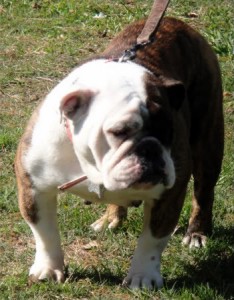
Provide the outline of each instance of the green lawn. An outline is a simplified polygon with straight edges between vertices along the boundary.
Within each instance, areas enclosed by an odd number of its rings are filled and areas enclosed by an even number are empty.
[[[165,287],[159,291],[134,291],[121,287],[121,281],[126,274],[137,238],[141,230],[142,208],[130,210],[128,219],[124,223],[122,227],[114,232],[107,231],[97,234],[88,227],[105,210],[103,206],[84,206],[82,201],[73,196],[67,195],[61,197],[59,203],[59,220],[67,267],[67,281],[63,284],[48,283],[32,284],[28,281],[27,275],[34,256],[34,244],[31,233],[18,211],[15,179],[13,169],[13,162],[18,141],[31,114],[37,104],[60,79],[79,63],[80,59],[101,51],[114,35],[130,22],[148,15],[152,1],[126,0],[115,1],[109,0],[98,1],[90,0],[51,1],[47,0],[32,1],[28,0],[1,0],[0,5],[0,215],[0,299],[151,299],[234,299],[234,139],[234,97],[233,93],[234,79],[233,42],[234,38],[233,15],[234,17],[233,0],[191,0],[187,1],[173,0],[168,7],[167,15],[175,16],[190,24],[204,35],[212,45],[219,58],[223,77],[226,132],[225,154],[222,173],[216,189],[216,201],[214,207],[214,232],[205,249],[190,250],[180,244],[186,229],[190,208],[190,191],[181,215],[178,230],[171,240],[163,256],[162,265],[162,272],[165,279]],[[104,18],[95,18],[101,12]]]

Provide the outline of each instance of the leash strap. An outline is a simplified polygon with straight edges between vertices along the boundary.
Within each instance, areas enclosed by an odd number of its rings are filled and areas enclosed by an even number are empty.
[[[137,38],[137,43],[131,49],[125,50],[124,54],[123,55],[119,60],[119,62],[125,62],[129,60],[133,60],[136,56],[136,52],[148,44],[152,42],[152,38],[156,32],[165,13],[167,8],[170,1],[171,0],[155,0],[152,7],[151,11],[143,29],[139,36]]]
[[[74,186],[75,185],[80,183],[87,179],[87,177],[88,176],[84,175],[76,179],[63,184],[59,186],[58,185],[58,189],[61,191],[64,191]]]
[[[155,0],[152,7],[150,14],[140,35],[138,36],[137,40],[137,44],[144,44],[151,41],[152,36],[154,35],[157,30],[164,15],[170,1],[171,0]]]

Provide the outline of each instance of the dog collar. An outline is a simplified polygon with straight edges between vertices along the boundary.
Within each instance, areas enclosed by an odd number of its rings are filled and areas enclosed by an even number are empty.
[[[61,191],[64,191],[86,180],[87,180],[87,176],[85,175],[84,175],[80,176],[80,177],[76,179],[65,183],[59,186],[58,185],[58,189]]]
[[[88,183],[88,188],[89,192],[97,194],[100,200],[102,198],[106,189],[103,184],[95,184],[91,182]],[[74,180],[67,182],[59,186],[58,187],[59,190],[63,192],[72,187],[88,179],[86,175],[83,175],[78,178]]]

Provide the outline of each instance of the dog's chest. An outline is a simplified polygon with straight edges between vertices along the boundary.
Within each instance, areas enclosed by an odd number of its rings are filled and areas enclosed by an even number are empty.
[[[87,181],[70,188],[69,191],[71,193],[77,195],[83,199],[89,201],[93,203],[114,204],[120,206],[128,207],[133,206],[137,206],[143,201],[152,201],[152,199],[160,199],[162,192],[154,189],[148,190],[138,190],[130,188],[122,190],[112,191],[107,190],[101,185],[96,185]]]

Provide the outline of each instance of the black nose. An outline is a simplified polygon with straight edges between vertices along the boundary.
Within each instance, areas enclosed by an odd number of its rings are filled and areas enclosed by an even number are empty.
[[[161,146],[157,140],[148,138],[146,138],[138,144],[134,152],[136,152],[135,153],[139,159],[142,167],[142,174],[138,182],[143,183],[149,183],[156,184],[160,182],[164,183],[165,181],[165,172],[164,170],[165,166],[165,162],[162,156],[163,152],[163,150]]]

